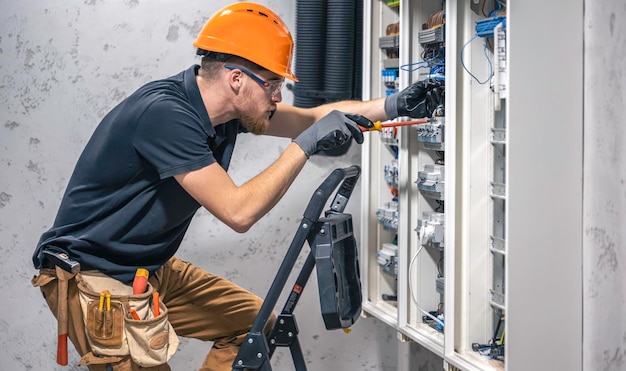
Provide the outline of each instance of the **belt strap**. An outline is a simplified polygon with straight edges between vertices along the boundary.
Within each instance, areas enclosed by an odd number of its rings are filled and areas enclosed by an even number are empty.
[[[115,356],[95,356],[92,352],[88,352],[82,356],[80,360],[79,365],[87,366],[92,365],[111,364],[115,364],[122,361],[127,357]]]

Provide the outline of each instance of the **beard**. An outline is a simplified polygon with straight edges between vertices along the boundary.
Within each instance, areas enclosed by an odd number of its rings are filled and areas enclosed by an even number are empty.
[[[242,126],[249,132],[256,135],[260,135],[264,134],[269,126],[269,120],[262,118],[254,118],[249,115],[241,113],[239,116],[239,120]]]
[[[269,119],[261,118],[256,118],[246,113],[242,110],[238,110],[237,116],[242,126],[249,132],[256,135],[260,135],[265,134],[270,124]],[[244,96],[243,103],[244,108],[245,107],[251,106],[252,99],[250,95]],[[276,106],[271,109],[275,110]]]

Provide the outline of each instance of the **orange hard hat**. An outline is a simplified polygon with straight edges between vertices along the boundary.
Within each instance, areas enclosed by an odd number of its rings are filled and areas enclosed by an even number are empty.
[[[193,45],[204,51],[229,54],[244,58],[266,69],[291,80],[297,82],[297,78],[291,71],[291,65],[294,48],[294,43],[290,32],[286,25],[273,11],[259,4],[248,2],[238,2],[221,9],[207,21]]]

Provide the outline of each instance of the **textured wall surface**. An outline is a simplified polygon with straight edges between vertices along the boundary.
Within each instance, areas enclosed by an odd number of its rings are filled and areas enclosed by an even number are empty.
[[[0,262],[0,332],[4,335],[1,340],[0,370],[77,370],[86,368],[55,366],[56,326],[38,291],[30,286],[32,251],[41,233],[51,225],[74,162],[102,115],[144,82],[174,74],[196,62],[191,42],[208,16],[228,1],[120,0],[99,0],[42,2],[33,0],[0,0],[0,251],[2,255]],[[626,222],[626,162],[623,151],[626,140],[624,94],[626,62],[626,10],[620,2],[585,2],[585,133],[584,316],[584,370],[614,371],[626,369],[626,294],[624,226]],[[247,234],[241,235],[228,230],[207,213],[199,212],[178,255],[233,280],[263,297],[299,222],[307,198],[332,168],[361,162],[355,150],[342,159],[312,159],[294,186],[274,210]],[[311,370],[395,370],[404,367],[426,371],[441,369],[439,360],[414,344],[398,344],[394,333],[374,319],[361,319],[350,334],[324,331],[317,301],[316,287],[312,279],[296,311],[301,329],[300,338]],[[270,164],[287,143],[281,139],[242,137],[231,166],[231,176],[239,183],[254,175],[260,167]],[[210,345],[184,339],[172,363],[174,371],[197,369]],[[277,1],[259,1],[275,9],[294,31],[293,3]],[[291,370],[289,354],[281,351],[275,355],[275,369]],[[353,198],[347,210],[357,215],[358,198]],[[79,358],[71,354],[69,364],[76,364]],[[283,99],[292,100],[288,91]]]
[[[69,370],[87,369],[74,366],[64,368],[55,365],[56,325],[38,290],[30,286],[30,278],[36,273],[31,262],[31,254],[39,237],[51,224],[76,159],[95,127],[108,110],[145,82],[175,74],[199,61],[191,44],[209,15],[230,1],[118,0],[98,0],[72,1],[0,0],[0,252],[0,324],[1,370]],[[206,212],[200,211],[190,229],[178,255],[212,272],[223,275],[263,297],[291,241],[305,207],[314,190],[333,168],[361,163],[359,150],[355,146],[345,157],[312,159],[292,188],[275,209],[246,234],[232,232]],[[325,331],[320,312],[314,275],[295,312],[301,329],[300,339],[311,370],[397,370],[398,362],[429,370],[440,369],[442,361],[415,345],[398,343],[394,332],[375,319],[361,319],[350,334]],[[273,161],[289,142],[279,139],[241,136],[229,173],[238,184],[246,180]],[[199,367],[211,344],[184,339],[171,364],[174,370],[192,370]],[[277,1],[260,1],[275,10],[294,31],[294,3]],[[278,351],[273,359],[276,370],[292,370],[289,352]],[[347,210],[357,216],[359,197],[352,198]],[[78,364],[78,357],[72,352],[69,365]],[[291,102],[291,94],[286,90],[284,101]]]
[[[583,362],[585,370],[604,371],[626,371],[626,146],[626,6],[623,1],[598,2],[589,0],[585,2],[585,111],[584,191],[584,254],[583,258],[584,292],[584,347]]]

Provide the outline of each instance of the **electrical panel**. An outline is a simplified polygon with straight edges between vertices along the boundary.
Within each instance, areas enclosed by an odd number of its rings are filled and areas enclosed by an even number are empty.
[[[561,64],[558,69],[530,68],[526,66],[544,55],[582,55],[582,2],[561,0],[548,4],[537,0],[510,3],[506,0],[439,1],[435,0],[368,1],[364,5],[364,98],[386,97],[419,81],[425,91],[420,120],[404,117],[396,119],[415,123],[368,133],[363,146],[361,260],[364,315],[373,316],[396,329],[400,340],[416,342],[443,358],[445,371],[470,370],[490,371],[528,369],[581,369],[579,358],[568,356],[581,350],[581,331],[571,333],[582,322],[580,291],[570,290],[570,285],[580,288],[582,195],[580,186],[568,186],[564,179],[579,181],[583,174],[579,163],[563,153],[582,154],[582,110],[575,100],[582,96],[582,62]],[[536,43],[546,33],[536,25],[537,10],[546,6],[560,14],[558,22],[550,24],[551,34],[575,35],[555,42]],[[572,334],[556,344],[545,339],[544,330],[555,327]],[[551,273],[554,266],[567,267],[567,289],[554,292],[553,281],[565,282],[560,271],[558,277]],[[542,95],[546,85],[564,87],[558,94]],[[559,318],[543,316],[548,305]],[[564,241],[578,253],[564,253]],[[541,290],[541,282],[551,282],[550,290]],[[515,340],[513,349],[507,339],[509,331]],[[516,34],[509,33],[508,24],[515,24]],[[545,345],[540,350],[532,345],[538,341]],[[541,135],[535,133],[541,120]],[[542,362],[533,364],[531,356]],[[566,112],[556,107],[569,107]],[[543,131],[554,133],[550,138]]]
[[[478,7],[470,1],[464,4],[427,0],[402,0],[397,3],[373,0],[366,4],[366,23],[371,25],[365,60],[371,98],[391,95],[416,82],[424,82],[423,123],[393,128],[369,134],[363,158],[364,180],[363,210],[362,263],[365,314],[375,316],[397,329],[400,340],[417,341],[446,360],[452,369],[501,370],[505,369],[504,334],[506,311],[505,269],[506,181],[506,144],[507,128],[505,117],[507,85],[506,22],[506,1],[480,1]],[[480,121],[490,136],[472,139],[472,144],[480,139],[486,161],[482,161],[483,189],[484,216],[472,238],[485,240],[462,254],[459,242],[459,217],[465,199],[460,188],[465,181],[461,156],[463,135],[458,120],[467,114]],[[463,113],[464,100],[455,91],[471,79],[480,83],[469,83],[469,96],[480,97],[480,101]],[[463,285],[454,285],[467,269],[478,269]],[[466,33],[465,45],[459,45],[457,36]],[[458,313],[461,304],[470,315]],[[463,292],[457,288],[464,285],[467,291]],[[458,21],[460,14],[470,15]],[[470,256],[465,262],[459,256]]]

